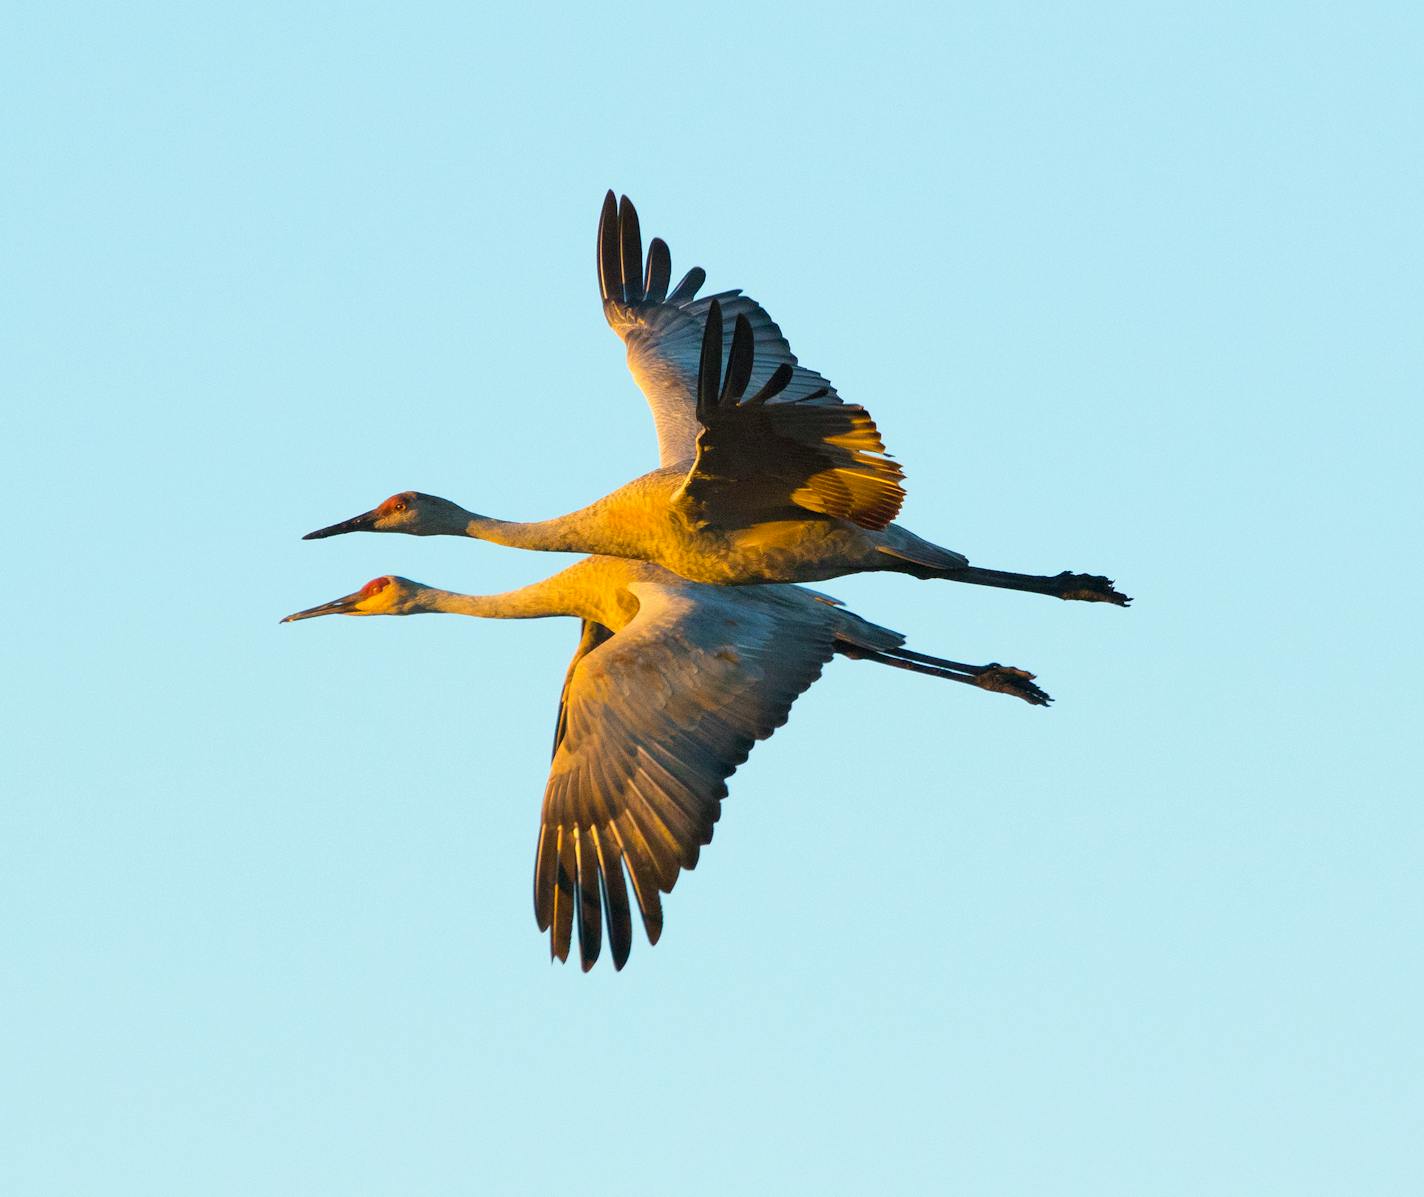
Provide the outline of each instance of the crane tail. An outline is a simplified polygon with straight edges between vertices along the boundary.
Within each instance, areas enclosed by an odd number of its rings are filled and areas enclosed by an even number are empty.
[[[947,576],[962,570],[968,565],[968,559],[962,554],[928,542],[902,528],[890,529],[894,535],[891,543],[877,546],[877,551],[903,564],[899,566],[887,566],[923,578]]]

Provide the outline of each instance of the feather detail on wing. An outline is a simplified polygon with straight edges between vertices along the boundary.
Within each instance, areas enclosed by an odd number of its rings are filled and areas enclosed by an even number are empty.
[[[831,654],[844,614],[810,597],[782,593],[790,588],[721,589],[680,583],[634,582],[630,586],[640,610],[622,631],[588,651],[588,625],[568,678],[561,706],[559,736],[544,801],[533,888],[539,929],[551,931],[551,955],[566,960],[577,924],[582,967],[591,968],[601,950],[600,906],[605,913],[614,966],[621,969],[631,949],[629,886],[651,943],[656,943],[662,928],[661,894],[671,891],[680,871],[695,867],[701,847],[710,842],[729,778],[757,742],[785,722],[794,699],[813,683]]]
[[[609,639],[613,634],[606,626],[591,620],[582,620],[581,637],[568,667],[561,691],[552,752],[556,755],[566,729],[569,689],[576,670],[583,657]]]
[[[629,369],[651,408],[658,433],[660,466],[670,466],[693,458],[701,428],[696,416],[699,362],[709,313],[714,302],[720,305],[724,319],[723,355],[730,352],[735,319],[745,317],[753,335],[754,363],[749,385],[753,392],[763,387],[780,367],[786,366],[790,374],[772,404],[803,403],[832,408],[842,404],[834,387],[821,375],[800,365],[778,326],[756,301],[734,289],[699,299],[695,297],[705,280],[705,271],[695,266],[670,292],[671,260],[667,244],[654,237],[643,265],[638,214],[626,196],[619,203],[610,190],[604,201],[598,236],[598,271],[605,318],[626,344]]]
[[[904,500],[902,467],[886,456],[877,428],[865,408],[853,404],[821,405],[815,392],[791,404],[779,401],[794,372],[783,364],[775,368],[755,395],[742,397],[757,378],[754,335],[747,317],[737,314],[731,337],[725,381],[722,374],[723,312],[716,299],[709,306],[700,359],[696,415],[703,429],[698,438],[696,459],[678,495],[694,522],[733,527],[789,515],[794,507],[848,520],[870,529],[882,529],[894,520]]]

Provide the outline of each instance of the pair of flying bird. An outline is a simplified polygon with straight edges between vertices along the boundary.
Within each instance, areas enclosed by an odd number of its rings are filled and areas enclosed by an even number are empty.
[[[706,272],[695,267],[672,289],[669,247],[655,237],[644,260],[636,210],[607,193],[598,231],[598,274],[605,318],[627,345],[628,365],[653,410],[659,445],[659,467],[573,514],[531,524],[496,520],[418,491],[395,494],[370,512],[308,534],[311,540],[354,531],[465,536],[523,548],[593,554],[541,583],[496,596],[461,595],[391,576],[377,578],[352,595],[290,615],[285,622],[322,615],[400,615],[439,612],[498,618],[577,617],[583,633],[564,680],[536,856],[534,902],[539,928],[550,931],[552,955],[566,961],[576,923],[582,967],[588,970],[600,954],[605,919],[615,969],[629,958],[634,904],[652,944],[662,933],[661,898],[711,839],[730,775],[785,718],[834,654],[891,665],[1046,705],[1050,699],[1023,669],[957,663],[906,649],[903,636],[855,616],[830,597],[794,584],[852,573],[886,571],[1120,605],[1129,603],[1105,577],[1064,572],[1050,577],[983,569],[893,523],[904,499],[903,476],[863,406],[843,402],[828,380],[799,364],[776,324],[756,302],[734,290],[698,299]]]

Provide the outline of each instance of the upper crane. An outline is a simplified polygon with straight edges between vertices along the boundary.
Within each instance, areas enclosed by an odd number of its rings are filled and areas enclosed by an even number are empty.
[[[963,554],[929,542],[893,522],[904,500],[903,469],[890,458],[866,408],[843,401],[825,377],[800,365],[777,325],[755,301],[735,290],[697,299],[706,272],[696,267],[670,290],[671,258],[666,244],[655,237],[644,262],[637,212],[625,195],[619,204],[610,190],[604,201],[598,236],[599,279],[605,317],[627,345],[629,367],[653,410],[661,465],[583,509],[549,520],[526,523],[495,520],[423,492],[403,491],[366,513],[308,534],[308,540],[357,531],[466,536],[527,549],[586,552],[655,562],[690,580],[721,584],[814,581],[855,572],[887,571],[1119,605],[1130,602],[1106,577],[1067,572],[1047,577],[972,567]]]

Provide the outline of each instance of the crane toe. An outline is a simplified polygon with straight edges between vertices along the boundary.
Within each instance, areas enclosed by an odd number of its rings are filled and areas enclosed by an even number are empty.
[[[1112,579],[1098,575],[1078,574],[1064,571],[1053,578],[1056,594],[1062,599],[1068,601],[1103,602],[1124,607],[1130,605],[1132,599],[1116,590]]]
[[[1054,700],[1034,683],[1035,675],[1019,668],[1003,666],[995,662],[983,668],[974,679],[973,684],[988,691],[1007,694],[1021,699],[1032,705],[1047,706]]]

